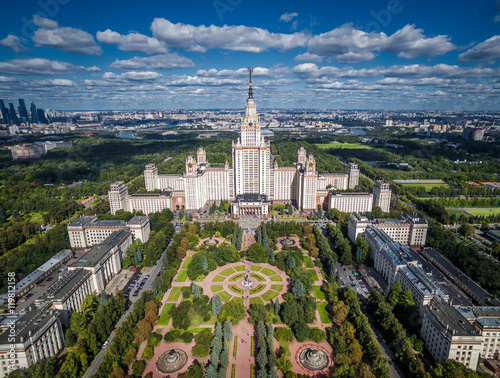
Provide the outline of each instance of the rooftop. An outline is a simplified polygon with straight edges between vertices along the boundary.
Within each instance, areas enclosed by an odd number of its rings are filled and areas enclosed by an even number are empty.
[[[443,327],[454,336],[480,336],[479,331],[473,326],[461,315],[459,311],[452,306],[435,301],[432,301],[430,305],[427,308],[428,310],[441,325]]]
[[[240,202],[269,202],[267,195],[263,194],[253,193],[246,193],[237,195],[234,202],[242,203]]]
[[[79,269],[69,270],[67,274],[63,277],[50,286],[46,294],[47,298],[53,300],[61,300],[79,283],[88,276],[90,272],[81,268]]]
[[[96,266],[103,257],[113,248],[124,239],[130,235],[130,231],[126,230],[121,230],[113,233],[105,240],[101,244],[93,246],[91,249],[76,262],[71,265],[74,267],[92,267]]]

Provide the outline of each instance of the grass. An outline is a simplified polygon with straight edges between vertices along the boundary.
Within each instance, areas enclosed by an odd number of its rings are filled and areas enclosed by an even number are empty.
[[[434,183],[404,183],[399,185],[410,187],[410,186],[417,187],[421,187],[425,188],[427,192],[431,190],[432,188],[437,187],[445,187],[449,186],[448,184]]]
[[[259,292],[263,290],[265,287],[265,285],[258,285],[258,286],[250,290],[250,294],[254,294]]]
[[[229,285],[228,288],[232,291],[238,294],[243,294],[244,292],[243,290],[235,285]]]
[[[371,147],[365,144],[355,143],[329,143],[327,144],[313,144],[319,149],[371,149]]]
[[[282,281],[281,277],[278,275],[274,275],[276,276],[271,276],[270,279],[272,281]]]
[[[184,262],[181,267],[181,269],[187,269],[188,266],[192,259],[192,256],[188,256],[184,261]]]
[[[259,271],[263,268],[260,266],[256,266],[252,265],[251,267],[251,271]]]
[[[251,336],[251,357],[255,356],[254,355],[254,336]],[[253,368],[253,365],[251,365],[251,368]],[[250,376],[253,377],[253,375]]]
[[[332,322],[332,320],[329,312],[327,306],[328,306],[327,302],[321,302],[317,305],[321,321],[324,324],[331,324]]]
[[[234,364],[232,364],[231,378],[235,378],[235,371],[236,365]]]
[[[206,321],[201,323],[201,325],[215,325],[217,321],[218,323],[218,318],[212,315],[211,314],[211,318],[210,319]]]
[[[272,276],[276,274],[276,272],[268,268],[263,268],[260,273],[261,273],[268,276]]]
[[[185,270],[181,270],[178,275],[178,276],[175,281],[176,282],[185,282],[188,276],[187,275],[187,271]]]
[[[264,304],[261,298],[259,297],[252,297],[254,298],[250,298],[250,305],[255,304]]]
[[[219,273],[220,275],[228,277],[226,276],[228,276],[233,273],[235,273],[234,269],[233,268],[229,268],[227,269],[226,269]]]
[[[219,294],[221,298],[224,303],[228,301],[232,296],[232,295],[224,291],[220,292]]]
[[[268,290],[268,291],[261,295],[261,297],[266,303],[272,300],[278,296],[279,296],[280,293],[270,290]]]
[[[308,274],[312,280],[314,282],[318,280],[318,277],[316,271],[313,269],[309,269],[311,270],[307,270]]]
[[[228,280],[231,282],[233,282],[238,280],[239,279],[244,277],[244,273],[240,273],[240,274],[235,275]]]
[[[177,330],[181,332],[182,333],[187,332],[195,334],[198,333],[202,332],[207,329],[211,330],[209,329],[211,328],[189,328],[185,330],[181,329],[172,328],[170,331],[175,330]]]
[[[283,287],[283,285],[271,285],[271,289],[279,292],[282,291]]]
[[[234,344],[233,353],[233,357],[236,357],[237,353],[237,347],[238,337],[236,336],[234,336]],[[235,366],[234,364],[233,366]]]
[[[250,377],[254,377],[254,364],[251,364],[250,367]]]
[[[233,268],[237,271],[244,271],[245,267],[244,265],[238,265],[234,267]]]
[[[261,276],[257,274],[253,273],[250,274],[251,277],[256,279],[258,281],[265,281],[265,279]]]
[[[324,294],[321,290],[321,287],[319,286],[312,286],[313,290],[314,298],[316,299],[325,300],[325,298]]]
[[[223,287],[222,285],[212,285],[211,288],[212,293],[214,293],[218,291],[220,291],[224,288]]]
[[[314,265],[312,260],[310,256],[304,256],[304,263],[306,268],[314,268]]]
[[[169,324],[170,318],[171,318],[169,313],[168,312],[172,306],[176,305],[172,303],[167,303],[163,308],[157,323],[157,325],[161,325],[165,326]]]
[[[491,214],[493,215],[500,214],[500,207],[496,208],[446,208],[449,214],[450,213],[455,214],[458,209],[461,214],[460,210],[463,210],[476,216],[488,216]]]
[[[217,275],[217,276],[214,277],[212,281],[215,282],[221,282],[225,280],[226,278],[227,277]]]
[[[170,302],[176,302],[178,299],[180,297],[182,288],[180,287],[172,287],[170,294],[168,297],[167,301]]]

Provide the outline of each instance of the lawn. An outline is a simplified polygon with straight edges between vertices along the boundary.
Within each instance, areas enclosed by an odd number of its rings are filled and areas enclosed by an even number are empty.
[[[357,143],[330,143],[326,144],[313,144],[319,149],[372,149],[369,145]]]
[[[250,274],[251,277],[256,279],[258,281],[265,281],[265,279],[261,276],[257,274],[253,273]]]
[[[170,302],[176,302],[180,296],[181,294],[181,287],[172,287],[170,294],[168,297],[167,301]]]
[[[250,290],[250,294],[254,294],[259,292],[263,290],[265,287],[265,285],[258,285],[258,286]]]
[[[463,210],[476,216],[488,216],[491,214],[493,215],[500,214],[500,207],[496,208],[446,208],[447,212],[451,214],[455,214],[458,209],[461,214],[460,210]]]
[[[325,298],[325,297],[322,291],[320,286],[312,286],[313,290],[314,298],[317,299],[324,300]]]
[[[235,273],[234,269],[233,268],[230,268],[226,269],[219,273],[220,275],[224,276],[228,276],[233,273]]]
[[[233,268],[237,271],[244,271],[245,267],[244,265],[238,265]]]
[[[317,308],[318,306],[318,309],[321,321],[324,324],[328,324],[332,323],[332,320],[329,312],[327,306],[328,306],[327,302],[319,302]]]
[[[236,357],[237,353],[237,345],[238,337],[236,336],[234,336],[234,344],[233,357]]]
[[[250,305],[255,304],[263,304],[263,302],[261,298],[259,297],[254,297],[250,298]]]
[[[192,259],[192,256],[188,256],[185,260],[183,264],[182,265],[181,269],[187,269],[188,266]]]
[[[312,260],[310,256],[304,256],[304,263],[306,268],[314,268],[314,265]]]
[[[308,274],[311,278],[313,281],[314,282],[318,280],[317,274],[315,270],[314,269],[311,269],[307,270]]]
[[[230,278],[229,281],[232,282],[237,281],[239,279],[244,277],[244,273],[239,273],[241,274],[237,274]]]
[[[215,282],[221,282],[225,280],[226,278],[226,277],[218,275],[219,276],[215,276],[212,281]]]
[[[211,330],[209,329],[211,328],[205,328],[199,327],[201,328],[189,328],[185,330],[181,329],[172,328],[170,331],[175,330],[177,330],[181,332],[182,333],[187,332],[195,334],[202,332],[207,329]]]
[[[283,286],[281,285],[271,285],[271,289],[274,290],[281,292],[283,288]]]
[[[263,275],[271,276],[276,274],[276,272],[268,268],[263,268],[260,273],[265,274]]]
[[[278,275],[274,275],[276,276],[271,276],[270,279],[272,281],[282,281],[281,277]]]
[[[223,287],[222,285],[212,285],[211,288],[212,293],[214,293],[218,291],[220,291],[224,288]]]
[[[263,267],[257,266],[252,265],[251,267],[251,271],[260,271],[262,268]]]
[[[185,282],[187,278],[187,271],[185,270],[181,270],[178,275],[178,276],[175,281],[176,282]]]
[[[405,183],[399,185],[406,186],[421,187],[425,188],[427,192],[431,190],[432,188],[437,187],[446,187],[450,185],[443,183]]]
[[[228,301],[232,296],[232,295],[224,291],[217,293],[219,294],[221,298],[224,303]]]
[[[268,291],[261,295],[261,297],[266,303],[272,300],[278,296],[279,296],[280,293],[270,290],[268,290]]]
[[[163,308],[158,321],[156,325],[160,325],[164,326],[168,325],[170,319],[170,315],[168,313],[169,309],[176,304],[171,303],[167,303]]]
[[[232,291],[238,294],[243,294],[244,292],[243,290],[235,285],[229,285],[228,288]]]
[[[251,357],[255,356],[254,355],[254,336],[251,336]],[[253,372],[253,365],[251,365],[251,369]],[[252,373],[251,377],[255,376]]]

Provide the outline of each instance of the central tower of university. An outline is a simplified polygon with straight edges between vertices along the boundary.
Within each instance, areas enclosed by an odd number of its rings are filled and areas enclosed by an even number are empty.
[[[146,191],[162,190],[161,194],[130,194],[122,181],[111,184],[109,195],[111,214],[122,209],[129,212],[138,211],[148,214],[168,208],[174,211],[183,209],[195,213],[201,212],[212,203],[228,199],[231,203],[231,211],[233,219],[248,215],[269,218],[271,204],[291,204],[303,211],[316,211],[318,206],[325,208],[336,208],[344,212],[360,212],[371,211],[374,205],[381,207],[384,212],[388,212],[391,192],[387,183],[377,183],[374,193],[343,193],[338,191],[353,189],[358,185],[359,171],[357,164],[352,163],[348,164],[346,173],[317,173],[315,158],[302,147],[298,150],[296,163],[288,167],[279,166],[276,160],[271,156],[270,145],[261,134],[261,126],[253,96],[252,79],[253,69],[249,68],[249,87],[244,116],[241,120],[241,130],[240,137],[232,143],[232,168],[227,161],[222,167],[211,167],[204,149],[200,147],[194,156],[190,154],[186,160],[184,173],[175,175],[159,174],[157,167],[153,164],[146,165],[144,175]]]
[[[235,195],[251,193],[254,194],[262,194],[270,196],[270,144],[261,136],[260,123],[257,113],[255,101],[253,97],[251,75],[254,69],[250,68],[248,70],[250,78],[248,96],[245,108],[245,114],[241,122],[241,134],[237,141],[232,143],[232,153],[234,173],[234,190]]]

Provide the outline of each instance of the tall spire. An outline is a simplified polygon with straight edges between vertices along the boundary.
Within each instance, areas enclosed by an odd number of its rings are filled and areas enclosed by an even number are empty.
[[[252,76],[253,68],[249,67],[251,68],[248,68],[249,76],[249,97],[247,98],[253,98],[252,85]]]

